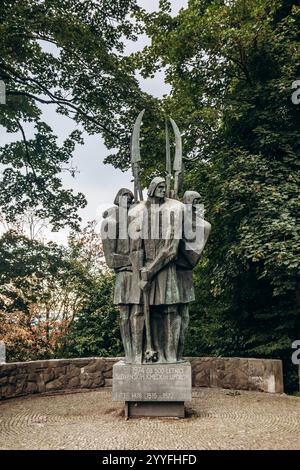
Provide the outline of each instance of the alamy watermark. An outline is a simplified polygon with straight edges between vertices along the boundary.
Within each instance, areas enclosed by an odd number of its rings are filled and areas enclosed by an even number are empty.
[[[202,249],[205,242],[205,233],[204,208],[203,204],[182,204],[177,201],[173,203],[167,202],[160,204],[153,203],[142,205],[139,204],[131,206],[128,202],[127,196],[122,196],[119,202],[119,206],[111,212],[109,210],[104,216],[101,228],[101,235],[102,239],[118,239],[122,240],[129,239],[135,241],[140,239],[145,240],[179,240],[183,239],[186,243],[186,250],[198,251]]]
[[[5,106],[6,102],[6,86],[4,81],[2,80],[0,80],[0,105],[4,104]]]
[[[296,365],[299,365],[300,363],[300,340],[295,340],[292,344],[292,348],[297,350],[292,354],[292,363]]]
[[[292,89],[296,89],[295,90],[292,94],[292,95],[291,99],[293,104],[297,105],[300,104],[300,80],[295,80],[292,84]]]

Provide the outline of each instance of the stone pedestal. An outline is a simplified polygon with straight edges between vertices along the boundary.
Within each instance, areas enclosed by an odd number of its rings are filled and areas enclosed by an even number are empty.
[[[191,377],[191,366],[189,362],[185,362],[172,364],[144,364],[140,365],[132,364],[127,364],[121,360],[113,366],[113,401],[125,401],[125,417],[137,416],[184,417],[184,401],[191,401],[191,392],[192,388]]]

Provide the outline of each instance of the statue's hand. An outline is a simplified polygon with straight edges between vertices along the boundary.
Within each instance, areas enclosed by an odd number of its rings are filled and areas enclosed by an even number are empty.
[[[141,268],[140,272],[141,278],[144,281],[149,281],[149,271],[145,268]]]
[[[141,289],[141,290],[145,291],[150,290],[151,285],[150,282],[142,280],[139,283],[139,285]]]

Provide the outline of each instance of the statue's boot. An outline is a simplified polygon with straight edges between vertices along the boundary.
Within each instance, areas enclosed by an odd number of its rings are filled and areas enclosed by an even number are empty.
[[[130,307],[129,305],[125,305],[121,304],[123,305],[119,305],[120,317],[119,323],[120,327],[121,337],[124,349],[125,355],[125,361],[126,363],[130,363],[132,359],[131,335],[130,326]]]
[[[179,309],[181,324],[180,333],[178,346],[178,350],[177,357],[179,361],[183,361],[184,345],[185,337],[186,333],[189,323],[189,308],[188,304],[181,304],[179,305]]]
[[[143,354],[144,332],[144,324],[145,324],[143,312],[143,305],[132,305],[131,310],[130,319],[131,333],[132,355],[132,363],[141,364],[143,359]]]

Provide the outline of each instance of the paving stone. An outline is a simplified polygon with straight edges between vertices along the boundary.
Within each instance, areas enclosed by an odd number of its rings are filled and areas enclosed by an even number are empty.
[[[141,449],[164,450],[243,450],[261,449],[265,450],[300,449],[300,398],[277,394],[210,388],[193,389],[193,400],[186,408],[186,418],[177,420],[165,418],[135,418],[128,421],[124,419],[123,403],[113,403],[110,389],[106,388],[98,390],[64,395],[46,396],[35,395],[0,402],[0,449],[71,449],[136,450]]]

